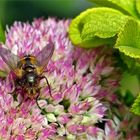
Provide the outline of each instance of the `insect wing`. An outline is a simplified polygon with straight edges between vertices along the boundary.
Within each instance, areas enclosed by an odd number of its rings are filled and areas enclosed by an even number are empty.
[[[43,66],[43,69],[46,67],[49,61],[53,54],[54,50],[54,45],[55,44],[51,43],[49,44],[42,49],[37,55],[37,59],[40,66]]]
[[[1,47],[0,48],[0,56],[5,63],[7,64],[10,69],[10,70],[14,70],[17,66],[17,62],[19,61],[19,57],[11,52],[11,51],[5,48]]]

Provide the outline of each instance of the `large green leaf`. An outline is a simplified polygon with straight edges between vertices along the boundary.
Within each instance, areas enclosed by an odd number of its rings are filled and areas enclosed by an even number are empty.
[[[126,68],[125,66],[125,70],[130,71],[128,72],[132,74],[132,75],[136,74],[140,74],[140,60],[139,59],[135,59],[128,56],[123,53],[119,53],[122,55],[120,55],[123,61],[127,66]]]
[[[140,17],[140,0],[135,0],[136,2],[136,9]]]
[[[109,8],[92,8],[82,13],[71,22],[69,33],[71,39],[73,43],[73,44],[88,48],[105,44],[109,44],[114,42],[112,41],[119,32],[123,25],[125,25],[126,20],[128,17],[124,15],[120,12],[116,10]]]
[[[134,104],[132,106],[131,111],[137,115],[140,115],[140,93],[134,102]]]
[[[126,97],[126,95],[131,93],[134,97],[136,97],[140,89],[139,86],[139,79],[138,81],[137,75],[133,75],[130,73],[126,71],[122,73],[122,78],[120,82],[120,87],[119,88],[121,91],[121,95],[126,98],[125,95]],[[132,101],[131,104],[133,103]]]
[[[135,0],[88,0],[93,2],[100,6],[110,7],[116,9],[117,9],[124,13],[124,14],[131,15],[137,18],[139,17],[136,10],[135,5]],[[140,2],[140,1],[139,0],[137,0],[138,2],[136,3],[140,3]]]
[[[118,35],[118,38],[116,42],[115,47],[119,49],[119,51],[124,53],[124,54],[133,58],[140,58],[140,26],[139,22],[138,22],[133,19],[129,19],[128,22],[127,21],[125,25],[122,29]]]

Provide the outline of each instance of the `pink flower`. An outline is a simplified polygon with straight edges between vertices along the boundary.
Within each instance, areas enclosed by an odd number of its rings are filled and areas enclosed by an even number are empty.
[[[24,101],[19,107],[22,97],[19,90],[17,99],[14,98],[12,94],[8,94],[10,90],[14,89],[8,81],[12,81],[10,74],[7,76],[7,80],[1,80],[0,83],[0,139],[20,140],[24,139],[28,139],[32,140],[36,139],[40,140],[49,139],[85,139],[104,140],[115,139],[119,136],[124,137],[119,133],[120,123],[116,124],[112,123],[112,118],[108,116],[109,107],[105,104],[111,105],[115,102],[118,103],[118,99],[114,93],[119,86],[120,74],[119,69],[114,67],[116,63],[113,55],[113,51],[107,47],[100,47],[90,50],[83,49],[74,47],[71,43],[68,37],[68,29],[70,21],[68,20],[57,20],[52,18],[46,19],[48,20],[37,19],[30,24],[28,23],[15,22],[11,29],[7,28],[6,38],[6,42],[0,46],[9,48],[15,55],[24,56],[26,53],[35,55],[45,46],[49,43],[50,39],[54,41],[55,49],[52,57],[47,66],[45,75],[47,78],[51,86],[52,97],[50,97],[49,90],[47,86],[41,89],[41,94],[38,100],[38,104],[40,105],[41,109],[36,104],[35,100],[30,100]],[[0,68],[4,69],[8,67],[6,65],[0,58]]]

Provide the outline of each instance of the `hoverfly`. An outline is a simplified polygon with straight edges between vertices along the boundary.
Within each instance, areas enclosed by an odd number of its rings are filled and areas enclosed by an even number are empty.
[[[50,43],[41,50],[36,56],[29,54],[24,56],[20,58],[20,57],[14,54],[9,50],[3,47],[0,47],[0,55],[2,59],[7,65],[9,69],[10,70],[8,71],[13,73],[15,77],[13,81],[14,81],[15,88],[13,93],[20,88],[26,96],[28,98],[32,99],[36,99],[36,102],[38,106],[37,100],[40,94],[40,89],[39,84],[42,79],[45,79],[49,89],[50,94],[51,96],[51,89],[49,83],[47,79],[44,75],[45,69],[49,61],[53,54],[54,48],[54,44],[52,43]],[[22,96],[24,96],[23,94]]]

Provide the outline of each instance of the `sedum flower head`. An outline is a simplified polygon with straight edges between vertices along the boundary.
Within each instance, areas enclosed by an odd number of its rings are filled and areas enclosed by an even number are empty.
[[[27,23],[15,22],[11,29],[7,28],[6,41],[2,46],[7,47],[14,53],[19,56],[23,56],[28,53],[35,55],[45,46],[48,44],[50,39],[54,41],[55,47],[53,55],[47,66],[45,75],[47,78],[51,86],[52,97],[50,96],[48,86],[43,86],[40,96],[38,100],[39,109],[34,99],[25,101],[19,106],[22,97],[19,91],[18,96],[15,100],[12,94],[8,94],[11,89],[11,85],[6,81],[11,80],[9,75],[6,80],[0,80],[0,123],[1,121],[0,130],[0,139],[13,140],[32,140],[36,139],[41,140],[47,139],[60,140],[102,140],[118,140],[123,137],[121,132],[120,134],[121,122],[117,117],[109,117],[109,106],[115,102],[118,103],[118,98],[114,93],[119,85],[120,74],[118,69],[114,68],[116,62],[112,55],[113,51],[105,47],[100,47],[91,50],[87,50],[75,47],[72,45],[68,37],[68,32],[69,20],[62,20],[58,21],[52,18],[46,20],[40,19],[35,20],[31,24]],[[0,64],[0,68],[5,70],[6,66],[1,59]],[[42,86],[44,83],[42,80]]]

